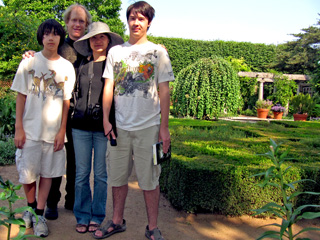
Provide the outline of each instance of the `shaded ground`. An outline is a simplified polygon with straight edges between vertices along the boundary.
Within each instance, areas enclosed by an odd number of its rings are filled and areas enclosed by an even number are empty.
[[[179,239],[190,240],[252,240],[257,238],[267,229],[273,228],[259,228],[260,226],[277,222],[279,221],[272,219],[258,219],[247,216],[233,218],[212,214],[189,214],[180,211],[176,211],[162,195],[160,200],[159,227],[166,240],[175,240]],[[142,192],[139,188],[136,181],[136,177],[133,175],[130,180],[128,197],[126,202],[125,217],[127,224],[127,230],[123,233],[113,235],[108,239],[117,240],[123,239],[128,240],[142,240],[146,239],[144,235],[146,223],[146,212]],[[80,234],[75,231],[76,221],[72,211],[64,209],[64,193],[65,180],[63,177],[63,182],[61,188],[63,195],[59,204],[59,219],[47,222],[50,230],[50,235],[45,239],[52,240],[70,240],[77,239],[81,240],[93,239],[89,233],[84,234]],[[0,167],[0,174],[5,181],[9,179],[16,184],[18,184],[18,175],[15,166]],[[300,221],[293,231],[297,232],[306,227],[320,227],[320,219],[309,221]],[[112,211],[112,202],[111,193],[109,189],[107,208],[107,216],[105,222],[111,217]],[[314,240],[320,239],[320,232],[313,231],[300,236],[307,237]],[[0,240],[6,239],[7,229],[0,225]],[[24,200],[18,200],[14,206],[14,208],[22,206],[27,202]],[[18,193],[19,196],[25,196],[22,188]],[[12,237],[17,234],[16,226],[13,230]],[[27,233],[32,234],[32,229],[29,229]],[[2,206],[3,202],[0,202],[0,206]]]

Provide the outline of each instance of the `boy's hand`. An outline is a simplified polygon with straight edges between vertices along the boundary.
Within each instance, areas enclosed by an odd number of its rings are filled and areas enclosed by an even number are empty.
[[[65,135],[66,134],[61,132],[61,131],[59,131],[55,138],[54,143],[54,152],[56,152],[62,150],[64,146]]]
[[[26,52],[22,55],[23,59],[34,57],[35,51],[31,50],[30,50]]]
[[[171,140],[170,139],[170,135],[169,128],[164,126],[160,126],[159,137],[159,142],[162,141],[163,143],[163,152],[166,153],[167,153],[170,145]]]
[[[16,147],[19,149],[22,149],[25,143],[26,139],[26,137],[25,132],[23,128],[19,129],[16,129],[15,132],[14,142]]]
[[[112,138],[115,139],[116,139],[115,133],[111,130],[113,130],[112,125],[107,119],[106,122],[104,117],[103,123],[104,129],[104,133],[106,137],[107,137],[109,141],[111,140],[110,136],[110,134]]]

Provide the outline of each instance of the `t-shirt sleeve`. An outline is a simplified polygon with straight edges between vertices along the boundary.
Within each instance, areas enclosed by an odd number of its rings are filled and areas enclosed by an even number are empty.
[[[68,61],[66,61],[66,73],[65,77],[64,92],[64,96],[63,100],[67,100],[71,99],[72,95],[73,87],[74,89],[75,79],[75,71],[73,65]]]
[[[159,46],[159,50],[158,48],[159,53],[159,57],[158,76],[158,83],[170,81],[174,81],[174,76],[170,59],[168,53],[164,48]]]
[[[19,66],[14,78],[11,88],[11,90],[18,92],[24,95],[27,95],[28,89],[28,72],[27,67],[30,60],[31,59],[25,59],[20,62]]]
[[[113,51],[114,53],[113,49],[115,48],[111,48],[108,54],[106,63],[104,71],[102,77],[105,79],[109,79],[114,80],[113,63]]]

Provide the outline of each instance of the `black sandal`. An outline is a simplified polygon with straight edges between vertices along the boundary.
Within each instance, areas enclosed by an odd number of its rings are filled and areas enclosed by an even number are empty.
[[[100,224],[96,223],[95,223],[90,223],[88,226],[88,232],[95,232],[98,228],[99,230]],[[94,228],[94,230],[91,230],[91,228]]]
[[[84,224],[77,224],[76,226],[76,231],[79,233],[83,234],[87,232],[88,230],[88,225]],[[83,227],[86,229],[83,231],[81,231],[77,229],[78,228],[82,228]]]
[[[154,240],[164,240],[164,239],[161,234],[160,230],[158,228],[152,229],[154,230],[149,230],[149,226],[147,224],[146,228],[145,235],[149,240],[152,240],[151,236],[154,236]]]
[[[123,232],[126,230],[126,222],[123,218],[123,223],[121,224],[114,224],[112,220],[109,220],[103,227],[99,228],[93,233],[93,237],[96,239],[101,239],[106,238],[116,233]],[[96,231],[100,231],[102,232],[102,236],[99,236],[95,235]],[[109,232],[108,231],[109,228],[113,228],[114,229]]]

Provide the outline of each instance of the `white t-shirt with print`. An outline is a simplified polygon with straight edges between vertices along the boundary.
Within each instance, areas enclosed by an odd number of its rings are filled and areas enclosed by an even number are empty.
[[[34,57],[22,60],[14,79],[11,89],[27,96],[23,116],[23,126],[26,134],[26,138],[35,141],[43,141],[53,143],[56,135],[60,129],[62,116],[63,100],[70,100],[75,80],[75,73],[72,63],[61,57],[57,60],[49,60],[43,56],[42,52],[37,52]]]
[[[127,42],[123,44],[114,47],[108,52],[107,62],[103,77],[113,80],[115,85],[114,94],[117,127],[129,131],[141,130],[152,126],[160,124],[160,103],[158,93],[158,84],[164,82],[173,81],[174,77],[170,59],[166,50],[162,47],[151,42],[139,45],[132,45]]]

